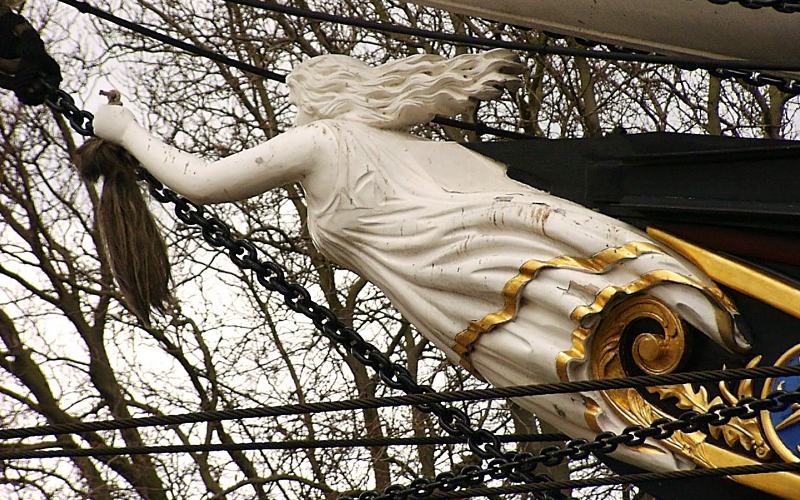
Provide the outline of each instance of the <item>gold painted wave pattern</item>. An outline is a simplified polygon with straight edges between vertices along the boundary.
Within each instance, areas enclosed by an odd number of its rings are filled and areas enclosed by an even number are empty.
[[[588,258],[583,257],[561,256],[545,261],[531,259],[522,264],[517,275],[510,279],[504,286],[502,292],[504,303],[502,309],[486,315],[482,319],[471,322],[467,328],[456,335],[453,349],[461,357],[460,365],[472,372],[472,365],[469,359],[475,344],[482,336],[498,326],[514,319],[518,313],[518,306],[521,294],[527,284],[536,278],[540,271],[547,269],[566,269],[595,274],[604,274],[623,261],[633,259],[648,253],[664,253],[657,245],[647,242],[631,242],[622,246],[605,249]]]

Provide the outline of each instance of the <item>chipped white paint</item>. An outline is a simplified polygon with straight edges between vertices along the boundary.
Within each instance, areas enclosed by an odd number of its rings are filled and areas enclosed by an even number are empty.
[[[453,337],[472,321],[502,307],[501,289],[527,259],[547,260],[561,255],[588,256],[606,248],[649,239],[644,234],[623,223],[507,178],[504,166],[454,143],[426,141],[393,129],[409,125],[444,110],[454,114],[473,97],[490,98],[497,95],[497,85],[515,85],[511,70],[518,70],[507,52],[496,51],[444,61],[430,55],[394,63],[390,79],[378,67],[369,76],[400,90],[394,99],[382,88],[382,107],[395,113],[374,113],[361,97],[367,83],[360,82],[355,93],[348,93],[349,68],[361,64],[328,55],[304,66],[289,79],[304,123],[257,147],[211,163],[169,147],[135,123],[130,112],[117,106],[104,106],[95,115],[94,129],[100,137],[124,145],[157,179],[178,192],[202,204],[244,199],[289,182],[300,182],[307,194],[309,231],[316,246],[333,261],[364,276],[383,290],[395,306],[454,362]],[[558,381],[555,361],[559,352],[570,349],[570,334],[576,326],[568,317],[574,308],[592,303],[595,292],[608,286],[625,284],[652,270],[671,270],[710,284],[709,280],[688,263],[665,254],[649,254],[620,263],[604,275],[565,270],[545,270],[523,290],[519,317],[482,337],[472,357],[475,368],[489,381],[499,386]],[[571,436],[592,437],[584,417],[584,402],[581,394],[522,399],[520,403]],[[684,313],[687,320],[719,342],[713,306],[696,290],[678,285],[661,285],[651,292]],[[644,456],[624,449],[617,456],[652,469],[670,469],[681,466],[669,451]],[[621,430],[623,422],[606,407],[599,424],[607,430]],[[314,82],[325,82],[323,94],[343,102],[314,107],[311,102],[323,103],[309,86]],[[570,378],[587,378],[586,364],[573,363]],[[409,91],[412,78],[431,87],[425,92]],[[451,68],[472,68],[468,79]],[[429,74],[421,77],[417,72],[423,62]]]

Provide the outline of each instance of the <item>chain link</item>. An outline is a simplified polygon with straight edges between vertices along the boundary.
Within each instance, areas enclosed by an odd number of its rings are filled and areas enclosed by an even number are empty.
[[[168,189],[145,170],[139,170],[138,175],[149,184],[150,192],[158,202],[174,204],[177,217],[186,224],[200,227],[204,239],[213,247],[227,249],[228,256],[238,267],[254,272],[259,283],[267,289],[281,294],[288,308],[309,318],[322,334],[340,344],[362,363],[376,371],[383,382],[395,389],[401,389],[410,394],[433,392],[431,387],[417,384],[404,366],[392,362],[378,348],[364,340],[359,333],[343,324],[330,309],[315,302],[308,291],[302,285],[287,282],[284,271],[278,264],[259,260],[257,248],[249,241],[235,238],[226,223],[214,216],[208,215],[203,207],[192,202]],[[498,456],[500,444],[496,437],[486,431],[477,431],[470,428],[468,416],[459,410],[444,407],[436,403],[424,406],[423,411],[433,412],[439,417],[443,426],[453,435],[475,437],[470,443],[484,458]],[[478,443],[486,442],[486,446],[481,449]]]
[[[55,89],[43,80],[41,80],[48,89],[50,93],[44,102],[55,111],[64,115],[69,121],[74,130],[80,134],[86,136],[93,136],[93,114],[77,107],[73,98],[63,90]]]
[[[707,0],[711,3],[721,5],[726,5],[730,3],[737,3],[744,7],[751,9],[758,9],[770,7],[779,12],[786,13],[795,13],[800,12],[800,0]]]

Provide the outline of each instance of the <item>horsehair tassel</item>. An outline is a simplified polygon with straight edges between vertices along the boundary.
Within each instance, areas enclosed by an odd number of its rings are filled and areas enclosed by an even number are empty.
[[[136,169],[140,167],[139,162],[121,146],[93,137],[86,141],[76,152],[76,165],[81,176],[89,182],[96,182],[101,176],[104,181],[96,216],[96,220],[105,251],[110,261],[113,274],[128,307],[146,326],[150,326],[150,313],[151,307],[161,312],[165,311],[172,298],[169,287],[170,278],[170,267],[166,245],[137,183]],[[100,92],[108,98],[110,104],[121,105],[119,91]]]

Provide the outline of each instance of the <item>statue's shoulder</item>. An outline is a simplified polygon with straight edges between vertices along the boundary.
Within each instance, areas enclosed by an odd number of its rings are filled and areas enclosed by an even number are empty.
[[[339,118],[318,119],[312,122],[294,127],[290,129],[294,134],[308,136],[324,142],[334,142],[338,144],[355,142],[359,143],[373,141],[382,142],[382,138],[388,139],[392,136],[398,135],[398,132],[379,128],[358,121]],[[412,137],[407,134],[399,134],[405,137]]]
[[[343,133],[355,129],[354,123],[343,120],[331,119],[320,119],[308,123],[294,126],[286,131],[288,134],[327,141],[337,141],[341,140]]]
[[[304,144],[306,148],[310,145],[330,147],[336,147],[342,138],[342,132],[348,128],[346,123],[339,120],[325,119],[321,119],[305,124],[295,125],[288,129],[277,137],[288,143],[297,142],[299,146]]]

